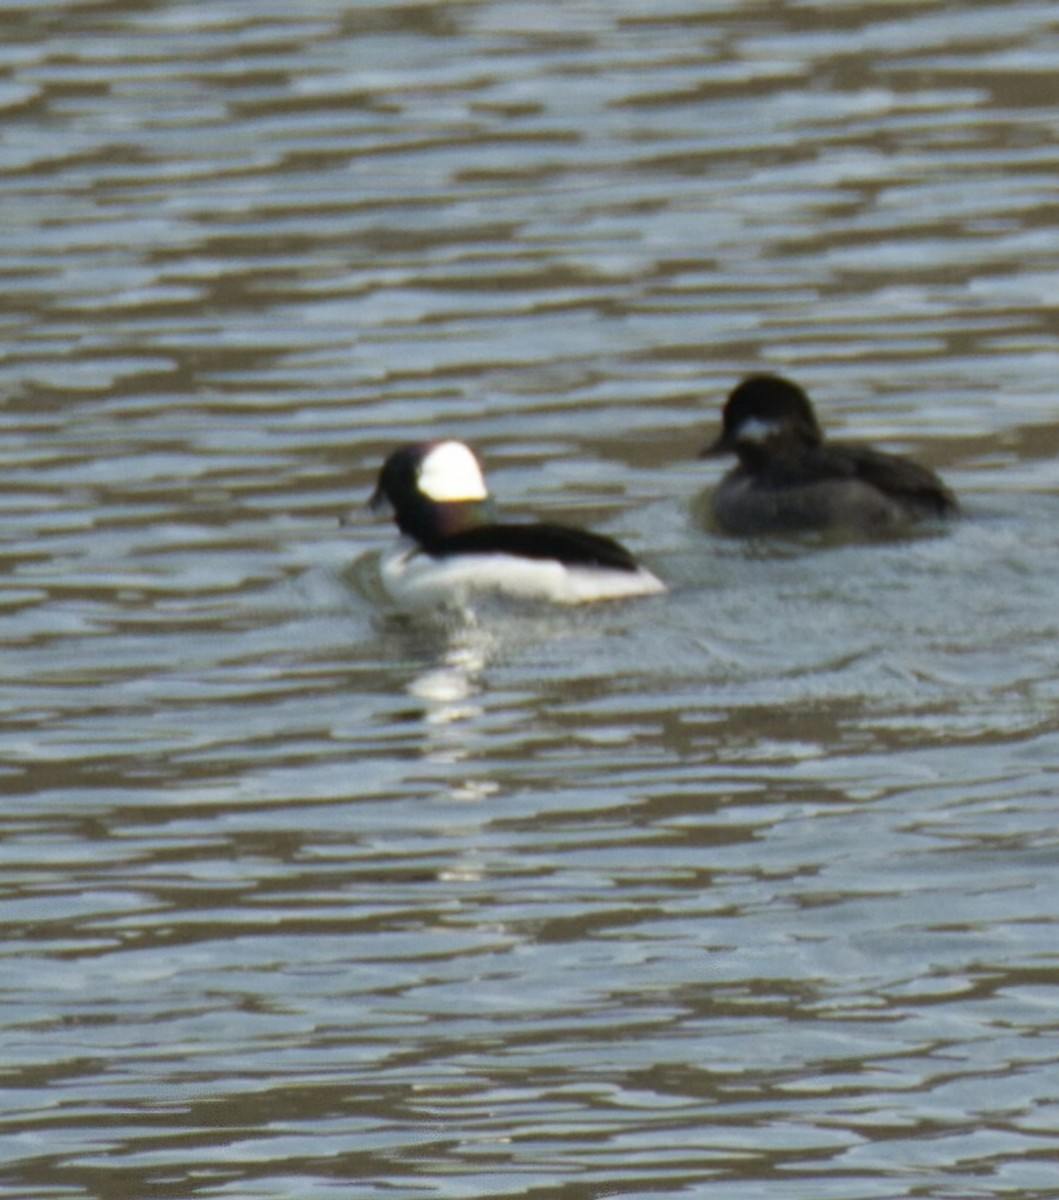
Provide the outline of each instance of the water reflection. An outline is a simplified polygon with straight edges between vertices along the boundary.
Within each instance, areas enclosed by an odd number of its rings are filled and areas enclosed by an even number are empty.
[[[466,701],[481,692],[479,677],[486,664],[485,645],[475,644],[489,640],[465,635],[457,644],[446,649],[440,666],[425,671],[408,684],[407,691],[413,696],[424,701],[427,706],[425,720],[428,726],[445,726],[456,722],[469,720],[482,714],[482,708]]]
[[[407,693],[424,704],[422,719],[425,726],[422,752],[425,762],[442,765],[468,764],[468,777],[450,782],[448,797],[457,802],[482,802],[500,791],[499,782],[478,775],[474,761],[475,722],[483,718],[486,710],[479,701],[484,687],[482,676],[496,641],[485,631],[471,624],[452,635],[441,655],[439,663],[418,673],[406,686]]]

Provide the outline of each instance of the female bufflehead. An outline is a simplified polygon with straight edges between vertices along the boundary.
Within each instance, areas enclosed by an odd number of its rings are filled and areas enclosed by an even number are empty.
[[[825,440],[807,394],[794,383],[775,375],[757,375],[742,381],[730,395],[724,407],[722,435],[702,452],[702,457],[734,452],[740,463],[724,477],[711,499],[716,522],[727,532],[744,535],[817,530],[847,530],[863,534],[886,534],[921,518],[954,516],[958,509],[955,497],[931,470],[908,459],[863,446]]]
[[[394,600],[411,607],[460,604],[472,594],[488,593],[568,604],[664,592],[663,583],[639,564],[624,547],[607,537],[570,527],[548,523],[499,523],[476,457],[465,444],[449,440],[408,445],[393,452],[384,463],[371,503],[374,508],[388,505],[404,538],[401,545],[384,555],[381,566],[382,580]]]

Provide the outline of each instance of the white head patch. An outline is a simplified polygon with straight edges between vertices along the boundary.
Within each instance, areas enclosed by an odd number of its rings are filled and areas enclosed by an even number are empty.
[[[771,421],[756,417],[748,417],[737,425],[736,440],[740,442],[753,443],[764,443],[784,426],[782,421]]]
[[[453,502],[483,500],[489,495],[481,469],[474,455],[468,447],[457,441],[446,441],[438,444],[428,452],[420,464],[417,479],[419,490],[432,500],[439,502]]]

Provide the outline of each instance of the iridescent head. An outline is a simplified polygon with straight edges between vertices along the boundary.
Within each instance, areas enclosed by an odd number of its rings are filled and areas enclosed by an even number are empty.
[[[409,444],[391,453],[383,465],[371,503],[373,508],[389,507],[400,529],[425,544],[493,518],[492,504],[481,468],[473,452],[460,441],[447,440]]]

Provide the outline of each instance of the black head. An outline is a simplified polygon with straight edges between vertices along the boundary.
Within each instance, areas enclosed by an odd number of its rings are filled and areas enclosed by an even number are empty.
[[[391,453],[383,465],[370,504],[376,510],[386,506],[391,509],[400,530],[427,547],[456,532],[471,528],[493,519],[494,511],[479,464],[471,450],[459,441],[411,443]]]
[[[702,452],[702,457],[734,452],[744,461],[799,453],[823,443],[823,436],[808,396],[799,386],[781,376],[764,374],[746,378],[730,394],[723,411],[723,428],[720,437]]]
[[[388,507],[396,513],[413,497],[418,493],[418,475],[423,460],[434,444],[425,442],[406,445],[392,452],[385,461],[380,471],[375,489],[369,501],[371,508],[377,511]]]

